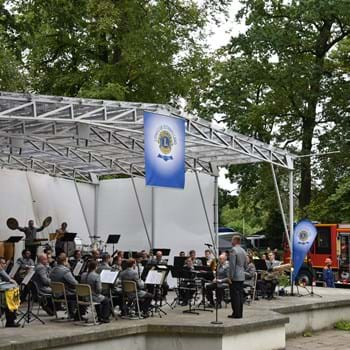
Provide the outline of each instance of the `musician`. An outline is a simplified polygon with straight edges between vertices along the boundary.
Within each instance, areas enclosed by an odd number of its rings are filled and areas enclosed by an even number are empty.
[[[69,258],[69,264],[71,268],[72,272],[73,271],[78,262],[83,262],[82,255],[80,250],[75,250],[73,256],[74,257]]]
[[[114,257],[112,266],[112,270],[115,271],[122,271],[122,264],[123,260],[121,256],[118,255]]]
[[[248,261],[247,268],[246,266],[245,273],[245,279],[244,286],[248,286],[253,287],[253,278],[256,272],[256,268],[253,262],[253,256],[249,255],[247,257]]]
[[[111,313],[111,306],[109,298],[102,295],[102,285],[100,277],[96,270],[97,268],[97,263],[95,260],[91,260],[88,265],[88,271],[83,273],[81,277],[81,283],[90,285],[92,294],[93,301],[99,303],[99,305],[95,305],[99,323],[108,323],[110,322],[109,318]]]
[[[212,253],[209,249],[206,249],[205,252],[205,256],[208,268],[209,267],[211,266],[214,259],[214,257]]]
[[[94,260],[98,262],[99,264],[100,258],[100,251],[98,250],[92,250],[91,253],[92,256],[92,260]]]
[[[192,260],[193,266],[202,266],[202,261],[200,259],[196,258],[196,252],[195,250],[191,250],[189,253],[189,258]]]
[[[228,273],[229,267],[226,254],[221,254],[219,257],[219,264],[217,268],[217,276],[211,283],[207,284],[205,288],[206,292],[206,296],[209,303],[209,307],[214,307],[213,291],[216,290],[216,300],[219,307],[221,307],[221,303],[223,299],[224,295],[224,289],[228,287],[229,285]]]
[[[74,277],[71,271],[68,266],[68,262],[67,257],[65,253],[61,252],[57,259],[57,265],[52,270],[49,276],[52,282],[59,282],[64,283],[68,302],[68,309],[69,317],[79,321],[79,317],[77,312],[75,312],[76,306],[75,286],[79,283]],[[86,311],[86,308],[80,305],[80,314],[84,315]]]
[[[56,262],[52,255],[53,253],[52,248],[49,246],[48,246],[44,249],[43,253],[47,255],[48,261],[49,266],[52,268],[56,265]]]
[[[17,285],[16,281],[10,278],[10,277],[5,270],[6,268],[6,261],[4,257],[0,257],[0,281],[2,282],[6,282],[11,283],[17,286]],[[15,323],[16,317],[16,313],[15,311],[11,311],[6,307],[4,307],[5,315],[6,319],[6,323],[5,327],[19,327],[20,325]]]
[[[229,273],[228,275],[231,281],[230,287],[230,291],[231,303],[233,313],[227,317],[234,318],[238,319],[243,317],[243,301],[244,303],[243,285],[245,278],[245,271],[247,267],[247,255],[245,251],[241,246],[241,237],[237,235],[232,237],[232,250],[230,255],[229,264]]]
[[[42,224],[39,228],[34,226],[34,222],[33,220],[29,220],[28,222],[28,226],[26,227],[18,227],[17,229],[25,234],[25,248],[29,250],[30,250],[32,258],[35,259],[37,255],[37,247],[34,242],[38,237],[37,238],[37,233],[42,231],[45,228]]]
[[[190,257],[186,259],[185,264],[183,268],[184,276],[186,276],[186,278],[181,279],[179,287],[179,297],[181,304],[181,306],[185,306],[189,303],[196,291],[196,286],[195,282],[196,272],[194,266],[193,261]]]
[[[62,226],[56,230],[57,238],[56,237],[55,250],[56,256],[58,256],[61,252],[65,252],[65,244],[66,242],[62,240],[64,236],[68,231],[67,230],[67,226],[68,226],[66,222],[64,222],[60,225]]]
[[[144,256],[143,257],[142,253],[138,253],[136,257],[136,270],[138,274],[139,278],[142,278],[142,274],[144,270],[143,260]]]
[[[38,263],[35,267],[35,273],[33,277],[33,281],[37,284],[39,291],[45,294],[51,294],[52,292],[50,286],[51,280],[49,276],[51,271],[49,264],[48,258],[46,254],[41,254],[38,258]],[[46,302],[42,306],[43,309],[48,315],[53,316],[54,314],[52,300],[50,297],[46,297]]]
[[[19,268],[18,272],[19,280],[23,279],[29,270],[35,266],[33,259],[31,257],[31,251],[27,248],[22,251],[22,257],[17,259],[16,263],[19,264]]]
[[[167,262],[164,258],[163,260],[163,255],[162,251],[157,251],[155,256],[154,258],[149,260],[150,265],[151,264],[158,265],[167,265]]]
[[[180,251],[179,254],[180,257],[186,257],[186,255],[184,251]]]
[[[140,303],[140,309],[141,307],[143,317],[149,317],[149,309],[152,299],[152,295],[141,289],[145,288],[144,287],[144,284],[142,280],[138,277],[138,274],[136,270],[136,263],[135,259],[129,259],[127,262],[127,268],[121,272],[120,271],[119,277],[121,282],[128,280],[131,281],[135,281],[137,285],[138,292],[138,296]]]
[[[274,299],[273,298],[274,292],[276,287],[278,283],[278,273],[273,273],[273,268],[277,267],[281,265],[281,262],[275,259],[275,255],[271,250],[268,254],[268,260],[266,260],[267,272],[263,277],[261,281],[259,281],[259,290],[260,288],[263,296],[263,297],[266,296],[268,300]]]
[[[110,256],[108,253],[103,253],[101,257],[102,259],[101,263],[99,265],[96,270],[96,271],[99,275],[102,271],[103,270],[112,270],[112,268],[110,264],[111,257]]]

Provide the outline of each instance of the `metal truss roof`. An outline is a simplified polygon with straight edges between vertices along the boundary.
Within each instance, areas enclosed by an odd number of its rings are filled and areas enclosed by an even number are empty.
[[[13,169],[26,170],[90,182],[102,175],[118,174],[145,176],[144,154],[143,111],[151,111],[166,115],[181,115],[178,111],[164,105],[98,100],[0,92],[0,166]],[[292,170],[294,156],[282,150],[232,131],[225,131],[212,127],[210,122],[194,117],[185,118],[186,124],[186,168],[212,174],[217,174],[217,167],[238,164],[266,162]]]

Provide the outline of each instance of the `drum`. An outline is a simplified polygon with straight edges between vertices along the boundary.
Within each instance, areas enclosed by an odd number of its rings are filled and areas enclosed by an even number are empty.
[[[12,217],[10,218],[8,218],[7,223],[8,228],[12,230],[16,230],[19,226],[17,219],[16,219]]]
[[[0,256],[4,257],[6,261],[14,258],[14,245],[13,243],[5,242],[0,242]]]

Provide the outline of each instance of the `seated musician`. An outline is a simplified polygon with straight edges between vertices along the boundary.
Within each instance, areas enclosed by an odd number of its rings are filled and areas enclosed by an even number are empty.
[[[0,281],[3,282],[7,282],[12,284],[17,285],[16,281],[10,278],[10,277],[5,270],[6,268],[6,263],[5,258],[1,257],[0,258]],[[16,312],[14,311],[10,311],[5,305],[1,305],[2,309],[4,309],[5,313],[6,321],[6,327],[19,327],[20,325],[15,323],[16,317]]]
[[[229,265],[226,254],[221,254],[219,257],[219,264],[217,268],[217,280],[215,277],[212,283],[207,284],[205,288],[206,290],[206,296],[210,307],[215,307],[213,296],[213,292],[216,291],[216,301],[219,307],[221,307],[221,303],[223,299],[224,295],[224,289],[229,287],[229,283],[228,274]]]
[[[183,268],[184,272],[187,277],[181,279],[179,287],[179,297],[181,306],[185,306],[188,305],[189,301],[192,299],[195,292],[195,276],[196,276],[194,267],[193,262],[193,261],[190,257],[186,259],[185,264]]]
[[[51,280],[49,276],[50,272],[51,272],[51,268],[49,264],[48,258],[46,254],[41,254],[38,258],[38,263],[35,267],[35,273],[33,277],[33,281],[38,285],[39,292],[46,294],[51,294],[52,291],[50,287]],[[52,301],[51,297],[47,297],[45,302],[42,306],[43,310],[50,316],[54,315]]]
[[[76,305],[75,286],[79,283],[74,277],[71,271],[68,266],[68,262],[66,254],[61,252],[57,259],[57,265],[52,270],[49,276],[52,282],[60,282],[64,284],[68,301],[68,307],[69,317],[79,321],[79,316],[75,309],[76,309]],[[80,314],[84,315],[86,311],[86,308],[80,305]]]
[[[156,265],[167,265],[167,260],[163,259],[163,255],[162,251],[157,251],[155,256],[154,257],[154,258],[149,260],[149,263]]]
[[[98,267],[97,267],[96,271],[99,275],[102,271],[103,270],[112,270],[112,268],[110,264],[111,257],[110,256],[108,253],[102,253],[101,257],[102,259],[102,260]]]
[[[211,266],[214,259],[214,257],[212,253],[209,249],[206,249],[205,252],[205,256],[208,268],[209,267]]]
[[[94,260],[98,262],[100,261],[100,251],[98,250],[93,250],[91,251],[92,259],[93,260]]]
[[[258,282],[258,287],[261,291],[263,297],[266,296],[270,301],[273,297],[273,295],[278,282],[278,273],[273,273],[273,268],[274,268],[281,265],[281,262],[275,259],[275,255],[271,250],[268,254],[268,260],[266,260],[267,272],[262,276],[262,280]]]
[[[74,257],[69,258],[69,264],[72,270],[73,271],[78,262],[83,262],[82,255],[80,250],[75,250],[73,256]]]
[[[256,272],[256,268],[253,262],[253,256],[251,255],[247,255],[248,263],[245,272],[245,280],[243,285],[245,292],[247,287],[248,288],[250,289],[254,287],[253,282],[254,284],[254,277]]]
[[[64,236],[68,231],[67,230],[67,224],[68,223],[64,222],[60,225],[62,226],[56,230],[57,238],[56,237],[55,250],[56,256],[58,256],[61,252],[65,252],[65,244],[66,242],[62,240]]]
[[[20,280],[24,278],[26,274],[30,269],[34,267],[34,265],[35,265],[33,260],[31,257],[31,251],[28,249],[24,249],[22,252],[22,257],[17,259],[16,263],[19,264],[19,268],[18,272],[19,278]]]
[[[124,270],[120,272],[119,277],[120,281],[122,282],[127,280],[136,282],[138,290],[138,297],[140,301],[140,309],[141,307],[143,317],[148,317],[149,315],[149,311],[150,305],[152,301],[152,295],[143,290],[144,286],[144,282],[140,279],[136,270],[136,263],[135,259],[129,259],[127,262],[127,268]]]
[[[49,266],[52,268],[56,265],[56,262],[54,258],[53,257],[53,252],[51,247],[49,246],[48,246],[44,249],[43,253],[47,255],[48,261]]]
[[[110,322],[109,318],[111,313],[111,306],[109,298],[102,295],[102,285],[100,277],[96,270],[97,268],[97,263],[95,260],[91,260],[88,264],[88,271],[83,273],[81,277],[81,283],[90,285],[92,294],[93,301],[99,303],[99,305],[95,305],[99,323],[108,323]]]
[[[114,271],[122,271],[122,266],[123,258],[120,256],[118,255],[113,258],[112,269]]]
[[[195,250],[191,250],[189,253],[189,258],[192,260],[193,266],[202,266],[202,261],[200,259],[196,258],[196,252]]]
[[[186,255],[184,251],[180,251],[179,253],[179,257],[186,257]]]

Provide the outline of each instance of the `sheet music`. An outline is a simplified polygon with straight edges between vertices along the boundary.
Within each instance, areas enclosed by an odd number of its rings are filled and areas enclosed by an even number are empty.
[[[22,282],[23,285],[28,285],[28,284],[32,278],[35,273],[35,270],[34,269],[30,269],[27,273]]]
[[[10,277],[13,278],[14,278],[14,277],[18,271],[20,266],[21,265],[17,263],[13,263],[15,264],[13,265],[9,274]]]
[[[78,261],[74,268],[73,273],[74,276],[79,276],[79,275],[84,264],[84,262],[80,261]]]
[[[154,270],[150,270],[147,275],[146,279],[145,284],[149,284],[158,285],[162,284],[163,276],[164,274],[161,272]]]
[[[112,284],[114,284],[118,276],[119,272],[119,271],[102,270],[100,275],[101,283]]]

